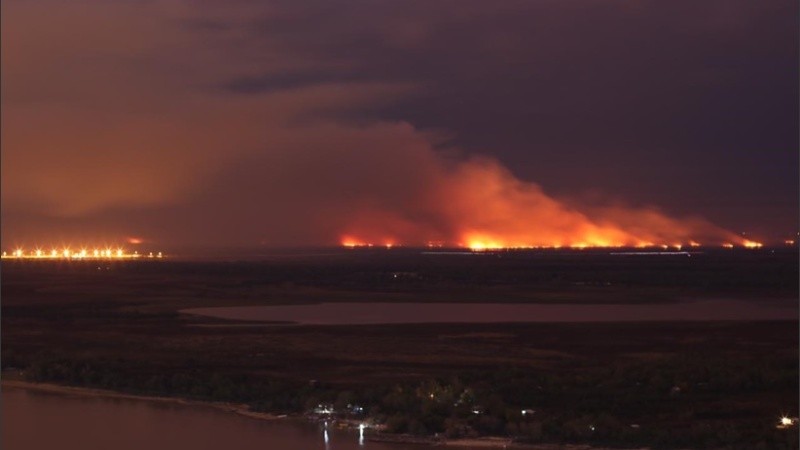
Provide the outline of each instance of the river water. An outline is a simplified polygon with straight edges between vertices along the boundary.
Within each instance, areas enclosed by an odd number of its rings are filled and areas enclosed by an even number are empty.
[[[2,393],[2,435],[0,448],[14,450],[69,449],[92,450],[172,450],[176,449],[209,450],[227,449],[332,450],[423,450],[428,446],[379,443],[361,440],[358,431],[337,429],[299,420],[257,420],[207,407],[138,400],[56,394],[4,386]],[[465,304],[451,303],[328,303],[305,305],[212,308],[189,309],[182,312],[231,319],[265,321],[288,321],[303,324],[355,324],[463,322],[521,322],[683,320],[797,320],[798,302],[753,302],[719,300],[669,304],[621,305]]]
[[[318,325],[399,324],[404,323],[495,323],[518,322],[606,322],[629,321],[672,321],[695,320],[710,321],[733,320],[796,320],[798,313],[798,300],[747,301],[722,299],[668,303],[626,304],[546,304],[522,303],[331,303],[267,306],[218,307],[185,309],[182,313],[234,320],[295,322],[299,324]]]
[[[258,420],[222,411],[209,407],[184,405],[143,400],[94,397],[71,394],[50,393],[11,387],[2,387],[2,429],[1,448],[5,450],[46,450],[53,449],[72,450],[175,450],[179,449],[206,450],[234,449],[239,450],[426,450],[429,446],[389,444],[361,440],[357,430],[327,430],[323,425],[299,420]]]

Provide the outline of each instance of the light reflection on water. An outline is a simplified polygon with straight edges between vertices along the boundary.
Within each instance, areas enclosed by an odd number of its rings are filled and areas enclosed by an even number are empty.
[[[2,387],[2,448],[16,450],[67,449],[94,450],[172,450],[185,448],[195,450],[217,450],[221,449],[254,450],[274,449],[287,450],[425,450],[428,446],[390,444],[365,441],[358,430],[339,430],[330,425],[310,423],[302,420],[257,420],[210,408],[149,401],[45,393],[23,389]]]

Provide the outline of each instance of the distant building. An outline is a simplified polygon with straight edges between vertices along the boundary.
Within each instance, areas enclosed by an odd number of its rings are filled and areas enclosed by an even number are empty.
[[[313,409],[313,413],[319,415],[330,415],[334,413],[335,411],[333,405],[329,404],[319,404]]]

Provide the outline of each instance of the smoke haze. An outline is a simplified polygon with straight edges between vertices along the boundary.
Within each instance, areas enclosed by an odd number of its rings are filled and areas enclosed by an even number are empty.
[[[258,6],[245,1],[223,10],[204,2],[11,2],[3,2],[2,45],[2,246],[124,240],[132,236],[163,245],[330,245],[349,240],[366,243],[531,246],[634,245],[742,242],[730,227],[747,227],[770,239],[797,230],[796,109],[783,101],[796,91],[795,43],[783,42],[797,31],[782,18],[797,7],[789,1],[760,6],[742,2],[706,2],[695,11],[613,2],[601,8],[575,2],[507,3],[498,7],[475,1],[433,6],[411,2],[400,11],[388,5],[270,2]],[[707,84],[714,99],[741,90],[743,83],[757,92],[740,98],[748,106],[776,117],[754,119],[723,101],[703,118],[707,133],[683,121],[697,109],[686,87]],[[537,18],[542,14],[593,29],[593,13],[626,25],[616,35],[597,42],[591,58],[566,30],[549,28]],[[666,28],[651,66],[623,42],[643,31],[636,19],[653,25],[680,21],[688,37]],[[739,45],[755,28],[761,32],[740,49],[764,64],[769,89],[738,65],[713,40]],[[632,72],[651,88],[637,93],[620,87],[611,99],[607,89]],[[609,193],[614,202],[577,200],[591,189]],[[562,67],[564,57],[571,60],[594,76],[587,78]],[[517,16],[536,21],[539,36],[529,34]],[[691,164],[672,166],[664,158],[694,156]],[[720,62],[707,68],[697,61],[716,54]],[[505,30],[491,24],[500,17],[511,22]],[[674,179],[663,175],[663,165],[676,168]],[[617,126],[621,134],[603,136]],[[646,140],[633,134],[648,130]]]

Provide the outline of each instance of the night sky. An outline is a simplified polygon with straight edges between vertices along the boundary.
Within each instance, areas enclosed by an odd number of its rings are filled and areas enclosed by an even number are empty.
[[[798,4],[796,0],[651,2],[647,1],[327,1],[7,1],[2,2],[2,245],[105,241],[137,237],[159,245],[258,246],[337,244],[346,234],[418,244],[431,239],[455,242],[469,229],[518,236],[530,227],[541,237],[608,227],[655,239],[673,239],[663,230],[687,227],[675,239],[743,232],[765,242],[792,238],[798,230]]]

